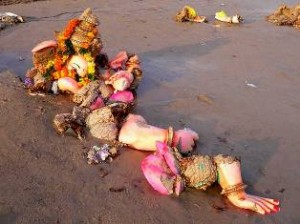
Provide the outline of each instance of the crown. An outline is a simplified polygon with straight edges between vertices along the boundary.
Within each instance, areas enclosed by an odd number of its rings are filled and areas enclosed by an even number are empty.
[[[92,10],[89,8],[87,8],[82,14],[79,18],[79,20],[84,21],[88,23],[90,23],[96,26],[99,25],[99,21],[97,17],[96,16],[92,14]]]

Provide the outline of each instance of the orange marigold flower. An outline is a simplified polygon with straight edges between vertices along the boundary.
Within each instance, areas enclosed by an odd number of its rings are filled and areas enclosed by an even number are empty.
[[[89,44],[85,42],[85,43],[82,44],[82,48],[87,49],[89,48]]]
[[[76,75],[76,70],[72,69],[73,70],[68,70],[68,77],[75,79]]]
[[[65,77],[68,76],[68,70],[66,66],[64,66],[61,71],[61,77]]]
[[[65,28],[64,33],[64,37],[65,39],[69,39],[73,33],[76,27],[80,22],[81,21],[77,19],[74,19],[70,20]]]
[[[80,78],[79,83],[80,87],[87,85],[90,81],[87,77],[82,77],[84,78]]]
[[[94,28],[92,32],[93,32],[95,36],[99,33],[98,32],[97,28]]]
[[[55,59],[54,67],[56,71],[58,71],[62,69],[62,63],[63,65],[61,57],[57,56]]]
[[[56,80],[60,78],[60,71],[57,71],[52,73],[52,77],[55,81]]]
[[[88,32],[87,35],[89,37],[92,39],[96,36],[95,35],[93,32]]]
[[[67,46],[64,44],[63,44],[60,49],[64,52],[67,51]]]
[[[68,60],[69,56],[70,55],[63,55],[62,58],[62,62],[64,63]]]

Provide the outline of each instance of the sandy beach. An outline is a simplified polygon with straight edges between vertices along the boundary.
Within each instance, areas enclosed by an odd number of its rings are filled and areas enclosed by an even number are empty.
[[[145,0],[103,1],[53,0],[6,6],[0,6],[0,12],[8,11],[24,16],[27,22],[0,31],[0,224],[17,223],[158,223],[230,223],[243,224],[300,223],[299,207],[300,173],[299,165],[300,89],[300,29],[275,26],[264,19],[283,2],[277,0],[269,1],[203,1]],[[112,57],[121,50],[137,53],[141,58],[144,78],[137,92],[138,100],[134,113],[141,114],[151,124],[167,128],[170,124],[176,129],[188,127],[199,133],[200,139],[196,151],[204,154],[215,155],[219,153],[240,156],[242,160],[242,173],[249,193],[280,200],[282,209],[279,213],[264,216],[236,208],[220,195],[220,187],[214,186],[205,192],[187,188],[179,197],[158,195],[146,181],[140,169],[140,162],[149,153],[128,149],[122,149],[119,156],[110,164],[88,165],[83,155],[86,150],[98,142],[90,137],[84,144],[73,136],[59,136],[52,127],[52,121],[56,113],[69,112],[73,105],[67,97],[48,95],[44,97],[29,96],[22,86],[18,77],[24,78],[26,71],[32,66],[31,49],[40,41],[54,39],[54,30],[61,30],[69,19],[79,16],[86,7],[91,7],[102,23],[99,27],[104,45],[103,51]],[[186,3],[196,8],[198,13],[208,17],[209,22],[205,24],[177,23],[171,19]],[[246,19],[242,25],[231,25],[214,22],[214,14],[222,8],[230,14],[238,13]],[[299,1],[286,0],[285,4],[294,5]]]

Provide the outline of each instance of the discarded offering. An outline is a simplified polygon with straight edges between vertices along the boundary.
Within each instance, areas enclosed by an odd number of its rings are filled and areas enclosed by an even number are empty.
[[[88,164],[97,164],[101,162],[102,161],[110,161],[110,163],[117,154],[117,148],[111,146],[107,144],[105,144],[100,147],[96,146],[94,146],[88,151],[87,156]]]
[[[289,7],[285,5],[281,5],[274,13],[266,17],[267,21],[268,21],[277,25],[286,25],[293,26],[296,28],[300,28],[300,4],[297,5],[293,7]]]
[[[200,22],[206,22],[206,17],[204,16],[199,16],[196,11],[195,9],[190,6],[186,5],[187,6],[184,6],[182,10],[176,14],[175,18],[174,19],[179,22],[184,22],[186,21],[202,23]]]
[[[215,16],[215,20],[216,19],[220,21],[228,23],[233,23],[237,24],[243,21],[243,18],[237,14],[233,16],[228,16],[225,11],[218,11],[220,12],[216,12]]]
[[[6,26],[24,22],[24,18],[23,17],[16,14],[10,12],[6,12],[2,13],[0,11],[0,30],[5,28]]]
[[[250,83],[246,80],[245,81],[246,85],[253,88],[257,88],[258,87],[254,84]]]

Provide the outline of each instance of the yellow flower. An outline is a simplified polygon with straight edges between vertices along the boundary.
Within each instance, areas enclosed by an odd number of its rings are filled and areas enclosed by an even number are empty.
[[[70,77],[74,79],[75,79],[76,74],[75,70],[68,70],[68,77]]]
[[[56,80],[60,78],[60,71],[55,71],[57,72],[53,72],[52,75],[53,79]]]
[[[187,5],[183,7],[187,10],[188,14],[188,18],[193,19],[197,16],[197,13],[195,9],[188,5]]]
[[[63,33],[62,32],[58,34],[57,37],[58,42],[63,42],[65,39]]]
[[[62,58],[62,62],[64,63],[68,60],[69,56],[70,55],[63,55]]]
[[[91,55],[91,53],[87,53],[83,55],[83,56],[87,62],[93,62],[94,60],[94,59]]]
[[[52,67],[53,65],[54,67],[54,61],[53,60],[49,60],[46,66],[46,69],[48,69]]]
[[[87,73],[90,74],[94,74],[95,72],[95,63],[93,62],[88,62]]]
[[[87,73],[93,75],[95,74],[95,69],[96,65],[95,64],[94,59],[91,54],[92,53],[86,53],[84,54],[83,55],[83,56],[86,61],[88,65],[87,69]]]
[[[87,77],[82,77],[84,78],[80,78],[79,81],[79,85],[83,86],[87,85],[90,81]]]
[[[96,36],[95,35],[93,32],[88,32],[87,35],[89,37],[92,39]]]

